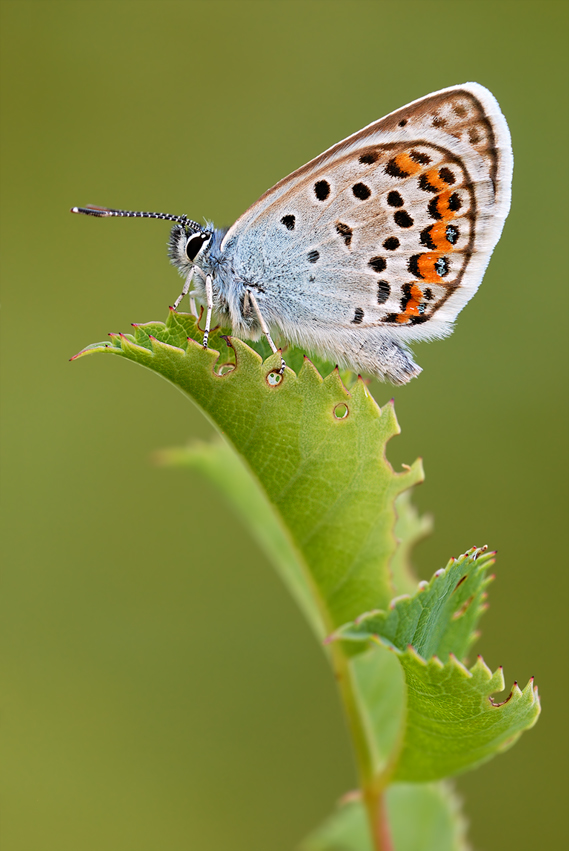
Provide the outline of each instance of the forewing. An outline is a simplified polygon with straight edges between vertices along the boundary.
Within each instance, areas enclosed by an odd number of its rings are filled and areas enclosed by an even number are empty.
[[[272,187],[228,231],[221,250],[232,255],[233,268],[244,284],[258,289],[258,300],[268,320],[287,333],[291,324],[308,328],[336,327],[382,328],[404,339],[441,336],[448,333],[457,314],[477,289],[509,209],[512,165],[509,130],[493,95],[480,85],[469,83],[429,95],[377,121],[338,144]]]

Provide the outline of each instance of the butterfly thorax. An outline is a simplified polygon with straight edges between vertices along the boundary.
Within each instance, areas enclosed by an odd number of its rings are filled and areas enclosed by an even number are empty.
[[[251,274],[243,275],[244,271],[251,271],[249,263],[244,270],[237,258],[233,241],[222,247],[222,243],[228,229],[216,228],[210,222],[202,233],[190,231],[182,225],[175,225],[172,229],[169,242],[169,259],[185,279],[193,271],[192,291],[197,298],[204,303],[206,299],[205,282],[207,275],[211,276],[215,314],[218,322],[224,325],[230,325],[235,332],[246,337],[257,337],[261,331],[247,291],[259,292],[263,290],[262,282],[253,281]],[[197,252],[193,257],[193,244],[195,240]],[[207,242],[203,235],[208,235]],[[203,244],[199,243],[202,236]]]

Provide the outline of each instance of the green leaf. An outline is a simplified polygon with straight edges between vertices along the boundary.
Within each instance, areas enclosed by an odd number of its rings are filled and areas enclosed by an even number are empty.
[[[470,671],[453,656],[444,664],[436,657],[425,662],[411,647],[406,652],[398,655],[405,673],[407,692],[407,703],[405,732],[392,779],[412,782],[436,780],[473,768],[513,745],[521,733],[535,724],[540,711],[539,697],[532,677],[522,692],[515,682],[509,696],[501,703],[494,703],[490,696],[505,689],[502,668],[492,673],[480,656]]]
[[[494,563],[494,553],[487,553],[484,548],[474,548],[455,559],[451,559],[445,568],[436,572],[430,582],[422,582],[413,596],[402,596],[391,601],[389,610],[366,613],[335,632],[334,637],[346,640],[367,641],[374,637],[379,637],[387,644],[403,651],[410,645],[426,660],[436,654],[444,658],[451,652],[461,660],[465,657],[471,644],[476,637],[475,628],[481,612],[485,610],[486,589],[493,577],[486,577],[486,569]]]
[[[414,782],[436,780],[473,768],[513,744],[522,731],[533,726],[540,712],[539,697],[531,679],[522,693],[516,683],[508,698],[502,704],[494,704],[489,696],[505,689],[501,668],[493,674],[480,657],[470,672],[457,658],[464,658],[475,635],[474,628],[483,609],[487,586],[493,577],[486,576],[486,569],[494,563],[494,553],[474,548],[435,573],[430,582],[421,583],[414,596],[393,599],[387,611],[370,612],[337,630],[328,640],[376,642],[382,647],[354,659],[352,665],[360,698],[361,713],[365,717],[374,743],[371,747],[376,771],[385,771],[394,779]],[[384,657],[390,648],[403,669],[405,681],[404,691],[399,691],[396,676]]]
[[[217,331],[210,336],[210,344],[218,350],[205,349],[192,338],[201,336],[193,317],[171,311],[167,322],[135,326],[135,335],[111,335],[111,343],[97,344],[80,353],[104,352],[127,358],[159,373],[189,395],[240,453],[280,517],[315,598],[325,630],[329,632],[366,610],[386,607],[394,592],[388,565],[396,548],[394,497],[423,478],[420,461],[402,473],[395,473],[385,457],[386,442],[399,431],[392,404],[379,408],[361,378],[347,391],[336,369],[324,380],[307,358],[298,375],[288,368],[280,383],[276,374],[281,356],[273,355],[263,362],[260,356],[238,338],[225,338]]]
[[[448,783],[428,784],[408,784],[398,783],[387,789],[386,804],[394,851],[467,851],[465,820],[460,814],[459,801]],[[373,851],[365,811],[360,801],[355,795],[340,804],[335,812],[315,831],[300,844],[299,851]]]

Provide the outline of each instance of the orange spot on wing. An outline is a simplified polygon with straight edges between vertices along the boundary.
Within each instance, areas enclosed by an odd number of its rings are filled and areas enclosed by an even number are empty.
[[[395,157],[395,162],[399,169],[409,175],[415,174],[421,170],[421,165],[412,160],[408,153],[402,152]]]
[[[411,287],[411,300],[414,301],[420,302],[423,297],[423,293],[421,289],[414,283]]]
[[[426,283],[440,283],[442,279],[436,270],[435,265],[441,255],[440,253],[426,253],[419,256],[417,264],[421,277]]]
[[[442,191],[448,189],[448,185],[446,181],[441,178],[439,174],[438,168],[434,168],[429,170],[425,172],[425,176],[429,183],[432,187]]]
[[[455,247],[448,241],[446,233],[447,223],[444,221],[440,221],[431,227],[430,234],[430,238],[438,250],[439,249],[444,252],[452,251]]]
[[[441,217],[443,223],[448,221],[456,216],[455,212],[449,209],[449,202],[452,192],[446,189],[437,196],[437,211]]]
[[[423,292],[416,284],[412,284],[410,291],[410,298],[403,313],[398,314],[396,321],[401,324],[407,322],[411,316],[420,316],[419,307],[423,298]]]

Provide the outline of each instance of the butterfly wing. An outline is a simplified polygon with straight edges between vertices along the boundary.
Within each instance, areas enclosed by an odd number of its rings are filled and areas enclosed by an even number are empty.
[[[242,215],[224,237],[222,252],[231,262],[232,275],[255,292],[263,316],[290,340],[334,356],[340,362],[403,382],[419,370],[409,358],[402,375],[391,375],[390,364],[383,363],[391,350],[411,341],[446,336],[460,310],[476,291],[509,211],[513,160],[509,132],[497,102],[488,90],[473,82],[437,92],[403,107],[344,140],[279,182]]]

